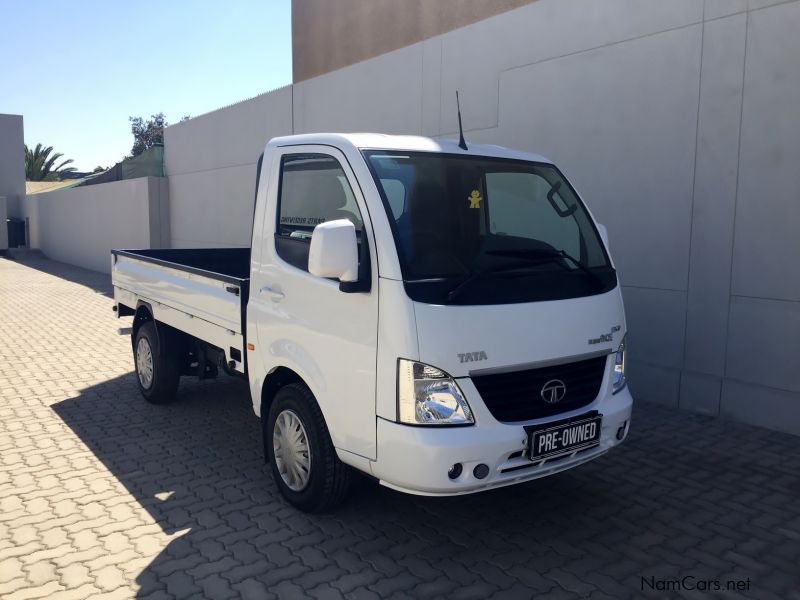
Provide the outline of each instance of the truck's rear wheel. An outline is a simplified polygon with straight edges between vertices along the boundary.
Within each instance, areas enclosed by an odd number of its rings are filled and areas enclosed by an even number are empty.
[[[320,409],[311,391],[303,384],[289,384],[279,390],[270,406],[265,429],[265,444],[274,479],[281,493],[292,505],[306,512],[319,512],[331,509],[343,501],[346,495],[350,479],[350,468],[339,460],[331,441],[329,433]]]
[[[169,355],[166,340],[160,340],[157,335],[154,322],[150,321],[143,324],[138,328],[133,347],[137,380],[140,391],[147,401],[156,404],[167,403],[175,398],[180,376],[180,372],[175,358]]]

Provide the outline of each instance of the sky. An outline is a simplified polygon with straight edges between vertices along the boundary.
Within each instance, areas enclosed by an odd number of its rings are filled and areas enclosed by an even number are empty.
[[[0,113],[23,114],[25,143],[30,147],[40,143],[64,154],[80,171],[113,165],[129,153],[133,142],[128,117],[164,112],[169,123],[176,123],[185,115],[196,116],[291,83],[291,0],[182,0],[125,2],[118,0],[75,0],[67,4],[53,1],[0,0],[0,19],[6,23],[0,38]]]

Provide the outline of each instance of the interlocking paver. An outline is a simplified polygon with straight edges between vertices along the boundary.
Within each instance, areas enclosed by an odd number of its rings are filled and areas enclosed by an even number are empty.
[[[46,598],[64,589],[57,581],[50,581],[42,585],[34,585],[23,588],[11,593],[4,597],[5,600],[31,600],[41,598]]]
[[[97,588],[93,582],[81,584],[75,583],[66,584],[68,587],[58,592],[52,593],[48,596],[48,600],[82,600],[97,594]]]
[[[23,574],[4,582],[0,582],[0,597],[4,598],[11,593],[30,586],[30,584],[24,576]]]
[[[43,561],[39,561],[23,567],[26,572],[26,578],[34,585],[43,585],[48,582],[58,580],[58,576],[56,570],[55,565],[49,562]]]
[[[88,583],[93,583],[93,579],[90,574],[90,569],[85,565],[76,563],[60,569],[59,576],[62,584],[68,589],[75,588]]]
[[[184,598],[197,597],[201,592],[201,588],[194,579],[186,573],[182,572],[174,572],[163,578],[167,590],[173,597],[180,598]]]
[[[227,598],[233,598],[239,595],[233,590],[229,581],[215,574],[197,580],[202,589],[205,597],[223,600]]]
[[[690,574],[709,579],[752,579],[742,597],[800,599],[800,438],[637,402],[630,439],[618,451],[573,471],[525,485],[461,498],[436,499],[405,496],[361,480],[349,502],[333,515],[307,516],[283,503],[263,462],[259,420],[253,415],[246,383],[228,378],[200,382],[184,378],[176,404],[152,407],[139,396],[132,370],[130,340],[115,333],[128,322],[113,319],[108,277],[34,257],[20,263],[0,258],[0,597],[7,598],[160,598],[217,597],[289,598],[302,597],[397,598],[660,597],[642,589],[642,577],[677,578]]]
[[[262,583],[254,579],[248,579],[231,586],[237,591],[244,600],[260,600],[276,596],[269,593],[265,585]]]
[[[113,565],[106,565],[94,571],[95,581],[97,585],[102,591],[106,592],[114,590],[124,584],[126,579],[124,573],[117,567]]]
[[[322,584],[312,589],[307,591],[309,596],[317,600],[340,600],[344,598],[342,592],[332,587],[328,584]]]
[[[0,561],[0,584],[5,583],[17,578],[24,576],[22,569],[23,565],[22,561],[17,557],[13,557]]]

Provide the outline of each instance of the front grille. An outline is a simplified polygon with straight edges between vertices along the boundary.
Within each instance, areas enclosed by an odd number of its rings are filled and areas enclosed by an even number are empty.
[[[475,376],[471,378],[491,414],[500,421],[509,422],[536,419],[565,412],[585,406],[592,402],[598,395],[604,374],[607,355],[594,358],[546,367],[502,373]],[[543,386],[552,380],[559,380],[564,383],[566,390],[563,398],[555,404],[545,402],[541,395]]]

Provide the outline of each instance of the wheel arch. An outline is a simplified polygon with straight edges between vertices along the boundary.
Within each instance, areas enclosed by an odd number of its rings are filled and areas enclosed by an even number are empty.
[[[131,340],[132,348],[134,347],[138,331],[144,323],[151,322],[155,322],[152,306],[146,301],[138,300],[132,323]],[[155,327],[156,335],[157,339],[159,335],[159,328]]]
[[[279,366],[270,371],[266,376],[262,385],[261,391],[260,408],[260,415],[263,421],[265,420],[271,404],[279,390],[286,385],[293,383],[299,383],[304,385],[310,389],[307,382],[295,371],[289,367]]]
[[[295,371],[288,367],[280,366],[273,369],[266,375],[261,388],[261,395],[259,409],[264,449],[264,459],[265,463],[269,463],[269,454],[267,446],[268,441],[267,430],[269,409],[272,402],[280,389],[287,385],[294,383],[299,383],[308,386],[304,379]]]

